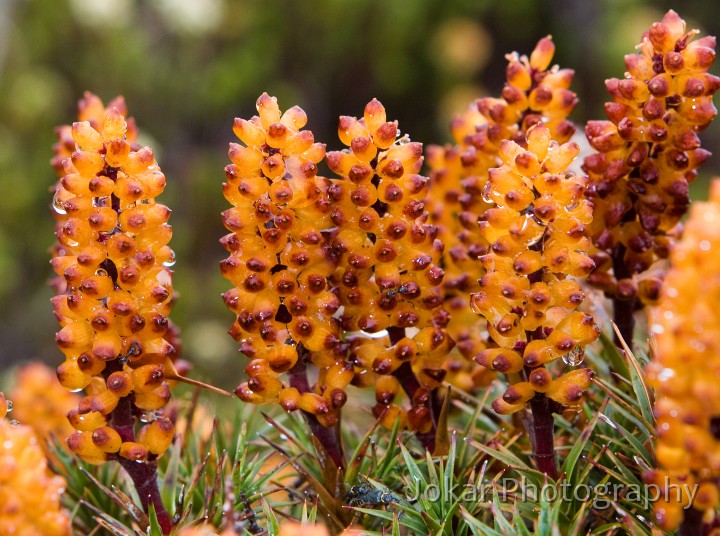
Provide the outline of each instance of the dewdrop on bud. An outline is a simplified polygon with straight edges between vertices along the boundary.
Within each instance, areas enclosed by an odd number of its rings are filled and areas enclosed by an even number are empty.
[[[579,366],[583,362],[585,355],[585,347],[577,346],[573,347],[571,351],[563,355],[562,358],[565,363],[571,366]]]

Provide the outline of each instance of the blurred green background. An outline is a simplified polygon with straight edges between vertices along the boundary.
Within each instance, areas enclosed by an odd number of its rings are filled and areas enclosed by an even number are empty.
[[[576,70],[574,89],[582,100],[572,118],[578,123],[603,116],[604,78],[623,75],[623,55],[632,51],[644,30],[673,6],[690,26],[716,36],[720,30],[720,3],[703,0],[676,2],[637,0],[263,0],[0,0],[0,339],[0,368],[35,357],[54,364],[62,361],[53,339],[57,326],[50,309],[48,249],[53,242],[53,220],[49,210],[54,173],[48,163],[56,125],[74,121],[76,101],[89,89],[106,101],[122,93],[140,129],[142,141],[153,148],[169,182],[160,200],[174,210],[175,286],[181,296],[172,315],[183,331],[184,356],[195,364],[196,376],[221,378],[219,384],[230,388],[238,382],[245,362],[225,332],[232,319],[218,295],[229,286],[219,274],[218,263],[225,255],[217,239],[225,233],[218,214],[227,207],[221,191],[233,118],[253,116],[255,99],[264,91],[277,96],[283,110],[297,103],[309,113],[309,128],[332,149],[340,148],[336,135],[337,115],[361,115],[365,103],[376,96],[411,137],[426,144],[448,142],[448,119],[476,97],[498,93],[504,81],[505,53],[515,50],[528,54],[539,38],[552,33],[557,46],[556,63]],[[695,195],[703,196],[707,179],[720,171],[720,128],[717,123],[703,134],[704,145],[716,154],[703,171]]]

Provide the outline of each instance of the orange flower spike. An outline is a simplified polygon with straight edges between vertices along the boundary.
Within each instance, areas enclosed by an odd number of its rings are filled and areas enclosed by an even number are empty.
[[[566,276],[585,276],[595,265],[587,254],[590,244],[585,235],[585,224],[571,213],[582,201],[583,183],[565,169],[579,152],[575,143],[559,144],[551,138],[550,130],[541,123],[530,128],[524,141],[527,149],[513,141],[503,142],[500,153],[504,165],[491,171],[484,195],[498,205],[486,211],[480,217],[479,226],[486,237],[493,240],[490,247],[493,253],[482,260],[488,273],[480,279],[481,292],[472,296],[474,309],[485,317],[491,337],[500,347],[500,352],[511,350],[519,356],[515,366],[497,367],[493,356],[487,351],[479,353],[475,360],[482,366],[507,373],[518,372],[523,367],[538,368],[561,357],[574,366],[578,363],[585,346],[597,338],[599,331],[592,318],[581,313],[570,313],[581,303],[583,295],[575,283]],[[519,392],[512,391],[496,408],[505,413],[518,410],[535,395],[529,393],[537,384],[539,392],[555,392],[550,387],[553,381],[546,368],[539,376],[521,387]],[[582,394],[586,387],[579,377],[570,376],[566,383],[577,385],[571,391]],[[564,389],[556,398],[568,401],[572,398]],[[558,301],[568,312],[551,309]],[[522,359],[516,352],[516,348],[522,348]]]
[[[380,375],[402,374],[410,368],[421,384],[425,380],[432,389],[438,382],[420,369],[437,370],[430,362],[451,349],[452,345],[444,330],[446,312],[441,312],[442,294],[438,291],[445,272],[438,266],[443,246],[437,239],[437,228],[426,223],[424,204],[429,180],[419,174],[423,160],[422,145],[404,138],[396,140],[397,123],[388,121],[386,111],[376,99],[366,106],[363,119],[341,116],[338,129],[340,139],[349,149],[328,153],[327,158],[330,168],[341,177],[333,180],[328,192],[336,207],[331,216],[339,232],[333,237],[331,246],[338,255],[340,268],[334,276],[343,310],[341,321],[344,329],[374,333],[390,327],[393,336],[392,342],[384,338],[377,353],[356,364],[365,373],[373,372]],[[426,401],[414,403],[414,408],[408,416],[408,422],[418,430],[428,428]],[[384,409],[377,405],[373,412],[388,422],[387,414],[400,415],[396,409],[391,409],[391,397],[383,395],[379,399],[389,399]],[[359,348],[371,346],[362,334],[352,339]],[[401,336],[408,326],[419,330],[412,340]],[[407,342],[412,342],[413,350],[406,352]],[[432,322],[443,327],[432,328]]]
[[[705,492],[701,500],[698,495],[692,507],[702,512],[719,506],[716,482],[718,477],[717,462],[719,454],[713,423],[720,411],[720,398],[717,393],[718,348],[720,343],[717,339],[720,320],[715,304],[720,297],[720,289],[714,276],[720,268],[717,251],[720,246],[720,183],[716,180],[711,183],[709,202],[694,202],[683,235],[670,254],[670,266],[660,293],[658,306],[652,310],[650,320],[655,352],[646,370],[649,384],[655,389],[656,396],[653,410],[657,420],[657,439],[655,448],[660,466],[657,478],[693,479]],[[655,517],[665,530],[674,530],[683,521],[685,504],[672,497],[669,503],[655,505]]]
[[[596,247],[613,258],[613,273],[608,263],[594,273],[590,281],[601,288],[613,290],[619,278],[632,279],[637,287],[651,265],[666,258],[676,229],[689,204],[688,185],[697,177],[697,169],[710,153],[702,149],[698,134],[713,120],[717,112],[712,102],[713,95],[720,89],[720,78],[707,72],[715,58],[715,37],[697,38],[698,30],[687,31],[683,20],[671,9],[644,34],[635,54],[625,56],[626,76],[622,79],[609,79],[606,85],[612,101],[605,104],[607,121],[589,121],[585,130],[588,141],[597,152],[586,157],[583,166],[590,178],[587,196],[594,206],[595,217],[588,230]],[[618,322],[625,339],[631,342],[632,318],[624,311],[632,311],[638,298],[646,305],[656,300],[651,293],[644,292],[631,296],[616,293],[614,304],[619,313]],[[638,241],[647,243],[643,252],[636,252]]]
[[[48,467],[48,460],[40,446],[42,438],[35,433],[31,427],[12,422],[2,418],[0,422],[0,443],[3,447],[2,481],[0,483],[0,494],[3,498],[3,506],[0,510],[0,526],[5,534],[39,534],[50,536],[69,536],[71,532],[71,520],[70,513],[62,508],[61,501],[63,492],[67,486],[64,478],[53,474]]]
[[[66,361],[57,371],[60,383],[73,390],[85,388],[88,394],[79,404],[79,413],[71,412],[70,422],[85,435],[74,436],[68,445],[82,457],[96,464],[105,459],[88,440],[99,430],[98,439],[107,453],[117,452],[121,446],[101,416],[111,414],[121,401],[126,404],[133,391],[132,364],[123,366],[120,361],[151,363],[163,363],[172,352],[170,345],[156,337],[164,335],[172,289],[171,272],[160,263],[173,261],[174,255],[166,245],[172,235],[167,221],[170,211],[153,199],[164,190],[165,179],[149,149],[136,146],[137,130],[121,97],[105,107],[96,96],[87,93],[79,105],[79,120],[69,129],[75,149],[63,163],[63,175],[54,203],[60,224],[57,234],[64,256],[53,259],[54,270],[65,280],[64,293],[53,300],[55,313],[62,328],[56,336],[57,344],[66,355]],[[169,391],[155,410],[164,407],[169,397]]]
[[[341,343],[341,332],[332,317],[339,306],[335,297],[327,295],[327,279],[335,269],[335,254],[328,246],[324,232],[332,227],[331,210],[334,206],[328,196],[330,182],[317,176],[317,163],[325,157],[324,145],[315,143],[312,132],[302,129],[308,121],[302,108],[293,107],[283,113],[274,97],[264,94],[257,101],[258,116],[249,120],[235,119],[233,130],[243,144],[230,144],[229,154],[233,164],[226,168],[225,198],[235,206],[223,213],[223,222],[231,233],[221,241],[231,255],[220,264],[223,274],[235,287],[223,295],[224,302],[237,316],[230,333],[241,343],[241,351],[253,359],[246,369],[249,379],[237,387],[235,393],[242,401],[254,403],[280,403],[288,412],[300,409],[325,416],[327,424],[336,408],[331,404],[322,411],[307,394],[285,384],[280,374],[291,370],[298,363],[300,347],[309,355],[308,362],[320,363],[320,354],[330,352]],[[341,191],[337,191],[337,200],[350,199]]]

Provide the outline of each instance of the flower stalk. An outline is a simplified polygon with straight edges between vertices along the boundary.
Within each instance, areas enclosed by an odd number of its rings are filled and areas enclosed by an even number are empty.
[[[550,401],[544,393],[536,393],[529,403],[531,423],[525,422],[525,427],[529,434],[534,459],[538,470],[554,480],[558,479],[557,457],[555,452],[554,437],[554,420]]]
[[[346,466],[339,433],[339,422],[332,426],[323,426],[318,420],[316,416],[309,412],[302,410],[303,415],[313,436],[316,438],[327,454],[333,461],[336,467],[342,469]],[[301,344],[298,348],[298,359],[293,367],[288,371],[289,383],[292,388],[296,389],[301,394],[312,392],[308,379],[307,368],[308,352]]]

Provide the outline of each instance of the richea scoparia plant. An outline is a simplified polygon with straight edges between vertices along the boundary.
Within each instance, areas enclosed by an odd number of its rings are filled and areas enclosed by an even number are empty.
[[[219,264],[229,289],[221,296],[233,317],[228,334],[236,341],[244,371],[231,404],[224,391],[189,378],[190,365],[180,357],[179,331],[170,318],[174,300],[171,210],[158,201],[167,182],[150,148],[138,145],[138,129],[120,96],[106,106],[90,92],[80,100],[78,122],[59,128],[53,163],[59,177],[53,197],[57,241],[52,250],[53,310],[60,326],[55,339],[64,357],[55,377],[39,364],[24,368],[0,409],[15,419],[0,421],[0,533],[7,535],[115,534],[238,535],[418,534],[447,535],[716,534],[720,527],[720,181],[712,184],[708,202],[689,203],[688,187],[709,155],[698,136],[717,114],[712,99],[720,79],[708,72],[715,58],[715,37],[701,37],[670,10],[625,58],[626,73],[607,82],[606,120],[589,121],[584,130],[590,148],[581,155],[581,135],[569,118],[579,99],[571,88],[574,71],[553,65],[554,43],[543,37],[529,56],[510,53],[501,97],[478,99],[451,123],[453,144],[426,147],[410,138],[378,100],[339,121],[337,140],[316,141],[301,107],[284,108],[268,93],[257,99],[258,116],[235,120],[222,190],[229,207],[220,215],[228,233],[219,240],[228,254]]]

